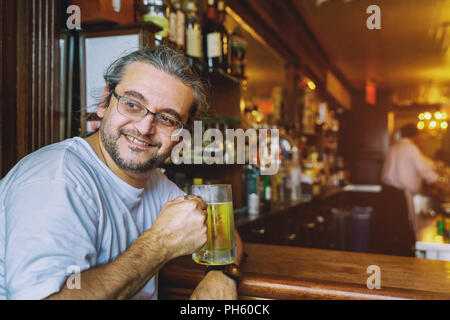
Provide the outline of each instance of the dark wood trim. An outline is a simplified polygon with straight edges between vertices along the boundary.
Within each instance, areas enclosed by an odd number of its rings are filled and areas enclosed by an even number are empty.
[[[286,89],[285,102],[283,106],[283,112],[282,116],[283,122],[286,126],[290,127],[294,127],[300,131],[301,117],[301,113],[299,100],[300,94],[298,87],[299,80],[300,78],[298,70],[295,66],[291,65],[286,65],[286,80],[285,87]]]
[[[14,165],[17,159],[16,154],[17,143],[16,132],[16,100],[17,96],[16,83],[17,76],[16,71],[16,49],[17,45],[16,34],[16,23],[17,5],[16,1],[0,0],[1,12],[0,17],[1,21],[0,54],[1,81],[0,85],[1,89],[0,94],[0,126],[2,131],[0,141],[0,158],[1,166],[0,177],[3,177]]]
[[[286,6],[288,11],[292,13],[295,17],[295,19],[303,27],[299,30],[303,33],[310,43],[310,52],[314,58],[318,58],[324,62],[322,62],[333,74],[346,88],[352,94],[356,89],[352,86],[348,80],[338,68],[331,62],[329,54],[325,50],[320,42],[316,36],[311,30],[308,25],[308,21],[306,17],[307,16],[301,6],[299,0],[287,0],[280,2]]]
[[[59,77],[59,58],[60,2],[56,0],[17,0],[18,11],[17,15],[18,19],[17,40],[18,38],[17,53],[18,60],[17,69],[18,76],[17,83],[17,89],[19,93],[17,99],[17,108],[18,112],[17,125],[18,148],[17,153],[18,159],[46,145],[56,142],[60,139],[59,134],[60,117],[59,88],[60,84]]]
[[[409,112],[413,111],[422,112],[425,110],[439,111],[443,105],[439,104],[412,104],[407,106],[391,105],[388,106],[388,111],[400,112],[405,111]]]
[[[326,83],[326,72],[331,71],[336,78],[343,84],[350,93],[354,93],[354,89],[342,73],[331,61],[329,57],[315,35],[309,27],[305,19],[305,15],[298,1],[294,0],[248,0],[244,1],[240,0],[230,0],[226,3],[238,14],[275,50],[289,63],[309,73],[316,81],[322,85]]]
[[[0,17],[1,21],[0,26],[0,79],[0,179],[3,175],[2,173],[3,163],[2,158],[3,154],[2,150],[4,145],[3,139],[4,115],[4,105],[3,86],[4,80],[3,82],[4,73],[3,62],[4,64],[3,57],[4,39],[3,30],[4,32],[3,21],[5,20],[4,13],[4,1],[0,0]]]
[[[282,57],[286,60],[287,63],[300,67],[301,63],[297,55],[283,39],[284,38],[279,37],[277,31],[272,28],[263,17],[258,14],[254,10],[248,1],[236,0],[228,0],[227,5],[234,11],[250,26]]]
[[[0,0],[1,14],[1,42],[0,65],[1,70],[0,95],[1,100],[0,111],[0,126],[1,130],[0,141],[1,152],[0,159],[0,176],[4,176],[21,158],[43,146],[59,140],[60,105],[59,100],[59,60],[60,0],[22,0],[12,1]]]

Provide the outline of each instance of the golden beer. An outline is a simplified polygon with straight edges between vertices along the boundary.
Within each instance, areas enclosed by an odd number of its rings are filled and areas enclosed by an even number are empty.
[[[194,261],[200,264],[211,265],[221,265],[233,263],[236,258],[236,250],[233,205],[231,199],[231,186],[227,185],[206,185],[203,191],[208,188],[213,190],[208,193],[204,193],[200,192],[199,188],[193,188],[193,193],[202,197],[207,203],[207,241],[201,249],[193,253],[192,257]],[[227,188],[223,192],[218,188]],[[209,200],[223,200],[221,201],[207,201]]]

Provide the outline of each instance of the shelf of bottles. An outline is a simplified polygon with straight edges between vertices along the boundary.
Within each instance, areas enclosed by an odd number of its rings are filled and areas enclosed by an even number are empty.
[[[220,169],[228,167],[242,170],[241,184],[243,188],[242,211],[246,211],[249,215],[257,215],[273,206],[304,201],[309,201],[330,186],[338,186],[346,183],[342,159],[337,156],[337,139],[338,123],[333,112],[329,111],[326,104],[317,102],[314,91],[315,83],[308,79],[304,84],[307,88],[303,97],[302,131],[290,132],[281,127],[277,126],[283,101],[283,89],[274,90],[274,111],[272,115],[264,115],[261,109],[246,98],[246,58],[247,42],[240,32],[239,27],[231,32],[225,28],[226,4],[225,0],[139,0],[138,19],[142,22],[153,22],[163,29],[155,35],[156,45],[165,44],[184,51],[192,68],[202,75],[207,75],[211,79],[222,77],[240,84],[242,93],[240,110],[242,118],[236,119],[217,114],[207,114],[200,117],[202,127],[203,143],[202,154],[196,154],[195,149],[190,151],[192,164],[177,166],[169,158],[164,168],[176,184],[189,193],[193,182],[216,183],[222,182],[204,179],[199,170],[217,169],[217,165],[199,166],[194,163],[212,162],[205,158],[205,153],[213,155],[220,153],[227,159],[225,142],[212,145],[208,136],[204,136],[208,129],[218,129],[224,138],[227,129],[269,129],[278,128],[280,132],[280,152],[277,158],[279,169],[274,175],[262,175],[260,165],[268,159],[261,159],[250,165],[247,157],[244,165],[232,165],[220,164]],[[320,140],[317,144],[313,139]],[[249,157],[247,149],[245,153]]]
[[[226,4],[224,0],[140,0],[137,7],[138,19],[142,22],[151,22],[159,26],[163,29],[155,35],[156,45],[166,44],[184,51],[188,58],[191,67],[201,74],[217,72],[238,79],[245,78],[245,60],[246,42],[240,34],[238,28],[231,33],[225,28],[224,23],[226,16]]]
[[[301,167],[302,171],[301,175],[302,201],[309,201],[314,197],[319,195],[331,188],[344,186],[347,182],[349,173],[345,170],[343,158],[338,155],[338,144],[339,122],[333,109],[329,107],[329,103],[320,98],[315,83],[305,76],[300,82],[299,85],[302,90],[301,102],[302,106],[302,128],[298,134],[299,138],[293,143],[300,154]]]

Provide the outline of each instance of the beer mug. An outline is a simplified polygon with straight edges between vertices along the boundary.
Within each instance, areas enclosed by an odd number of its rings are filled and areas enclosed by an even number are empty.
[[[197,263],[205,265],[224,265],[233,263],[236,258],[236,246],[234,220],[231,185],[219,184],[214,185],[192,185],[192,194],[201,197],[207,204],[207,240],[204,246],[200,249],[192,254],[193,260]]]

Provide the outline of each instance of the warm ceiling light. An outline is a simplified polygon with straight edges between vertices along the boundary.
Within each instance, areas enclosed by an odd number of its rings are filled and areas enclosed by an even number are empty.
[[[439,120],[443,117],[442,116],[440,112],[435,112],[434,114],[434,118]]]
[[[449,124],[445,121],[441,123],[441,128],[443,129],[447,129],[448,125]]]
[[[420,130],[424,129],[425,125],[426,124],[422,121],[419,121],[417,125],[417,128]]]
[[[432,115],[431,117],[431,113],[427,112],[424,114],[425,119],[429,120],[430,118],[431,120]]]
[[[424,113],[420,113],[418,117],[420,120],[424,120],[425,118]]]
[[[431,128],[435,128],[437,124],[436,121],[431,121],[429,125],[430,127]]]
[[[314,82],[310,81],[307,82],[308,87],[312,90],[315,90],[316,88],[316,86]]]

